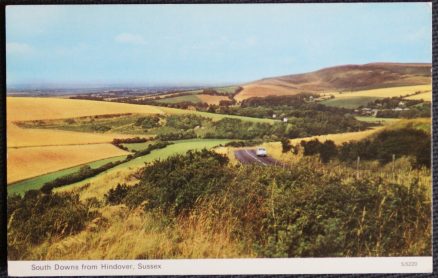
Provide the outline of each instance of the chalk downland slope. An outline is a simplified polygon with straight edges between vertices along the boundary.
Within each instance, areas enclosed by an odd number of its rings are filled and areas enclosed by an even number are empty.
[[[243,90],[235,97],[237,101],[257,96],[261,97],[269,95],[282,95],[295,94],[301,92],[328,92],[345,91],[364,90],[380,88],[418,85],[431,83],[431,64],[425,63],[418,63],[414,64],[406,63],[373,63],[361,65],[346,65],[327,68],[308,73],[282,76],[278,77],[266,78],[243,85]]]

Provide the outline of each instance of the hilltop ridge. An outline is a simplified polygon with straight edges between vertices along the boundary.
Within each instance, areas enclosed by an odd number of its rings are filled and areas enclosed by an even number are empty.
[[[330,67],[307,73],[287,75],[275,77],[266,78],[244,84],[243,89],[235,98],[240,101],[251,97],[273,95],[288,95],[303,92],[345,91],[352,91],[390,87],[429,84],[431,83],[431,63],[400,63],[378,62],[359,65],[342,65]]]

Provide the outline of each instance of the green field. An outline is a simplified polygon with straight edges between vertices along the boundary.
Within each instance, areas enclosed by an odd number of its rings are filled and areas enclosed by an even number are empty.
[[[360,106],[364,106],[373,101],[377,99],[379,99],[379,97],[362,96],[353,96],[349,97],[343,97],[326,100],[320,103],[329,106],[344,108],[353,109],[357,108]]]
[[[138,167],[144,165],[145,162],[151,162],[158,159],[164,159],[174,154],[181,154],[186,152],[189,150],[199,150],[205,148],[209,149],[219,145],[228,143],[233,140],[225,139],[191,139],[187,140],[174,141],[176,142],[174,144],[170,145],[163,149],[153,151],[148,155],[136,158],[126,163],[121,164],[113,168],[114,170],[119,169],[130,167]]]
[[[202,93],[203,90],[201,89],[197,89],[199,90],[193,90],[183,91],[183,93],[198,94]]]
[[[222,93],[226,93],[231,94],[235,92],[235,90],[239,87],[237,86],[228,86],[226,87],[222,87],[214,88],[214,90],[216,90],[218,92]]]
[[[158,100],[157,101],[157,102],[162,103],[167,103],[171,104],[185,102],[187,102],[198,103],[202,101],[195,95],[197,94],[194,94],[190,95],[178,96],[169,98],[165,98]]]
[[[233,115],[217,114],[213,113],[196,111],[196,113],[194,114],[201,116],[208,117],[214,120],[215,121],[220,120],[224,118],[228,118],[239,119],[243,121],[257,122],[262,123],[268,123],[272,124],[280,122],[279,120],[276,120],[264,118],[258,118],[242,116]]]
[[[388,123],[400,120],[401,119],[393,118],[382,118],[366,116],[356,116],[355,118],[360,121],[374,123]]]
[[[165,98],[158,100],[155,102],[172,104],[178,103],[185,102],[199,103],[202,101],[195,95],[200,94],[204,91],[202,90],[192,90],[188,91],[183,91],[183,93],[189,93],[190,95],[177,96],[173,97]],[[226,86],[228,87],[223,87],[211,88],[214,90],[220,93],[233,94],[238,87],[236,86]]]
[[[191,139],[185,140],[175,141],[175,143],[166,147],[167,148],[152,151],[149,155],[142,156],[117,166],[99,174],[95,176],[73,184],[55,189],[55,191],[60,190],[62,191],[72,189],[72,187],[79,187],[87,183],[90,183],[93,179],[97,179],[101,176],[110,171],[114,171],[121,170],[128,168],[139,168],[150,162],[161,159],[166,159],[166,158],[176,154],[183,154],[190,150],[200,150],[204,148],[209,149],[217,146],[225,144],[233,140],[221,139]]]
[[[29,179],[13,183],[7,186],[7,193],[10,195],[15,193],[18,194],[24,194],[27,190],[38,189],[43,186],[47,182],[52,181],[59,177],[74,173],[78,171],[82,167],[86,165],[90,166],[92,168],[97,168],[107,163],[122,160],[127,156],[123,155],[125,156],[120,156],[99,160],[93,162],[75,166],[70,168],[46,174]]]

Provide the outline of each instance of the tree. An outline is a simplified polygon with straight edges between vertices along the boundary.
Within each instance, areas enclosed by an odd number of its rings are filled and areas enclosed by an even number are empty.
[[[282,152],[285,153],[289,152],[292,148],[292,147],[288,138],[282,138],[281,140],[282,148]]]
[[[331,140],[327,140],[319,147],[320,158],[323,163],[328,163],[332,158],[336,156],[338,152],[335,143]]]

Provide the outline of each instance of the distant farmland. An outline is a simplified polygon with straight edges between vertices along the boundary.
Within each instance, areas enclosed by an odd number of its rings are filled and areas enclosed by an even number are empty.
[[[335,98],[324,101],[321,103],[331,106],[341,107],[348,108],[356,108],[362,105],[365,105],[370,102],[380,98],[401,97],[413,94],[417,92],[425,92],[426,95],[420,94],[412,96],[410,97],[420,97],[415,99],[422,99],[430,95],[431,97],[431,85],[419,85],[415,86],[408,86],[396,87],[377,89],[357,91],[341,92],[331,93]]]
[[[159,114],[163,112],[157,107],[146,105],[136,105],[120,103],[105,102],[86,100],[80,100],[53,98],[18,97],[7,97],[7,111],[8,121],[24,121],[33,120],[56,119],[79,117],[86,116],[112,114],[132,113],[149,114]]]

